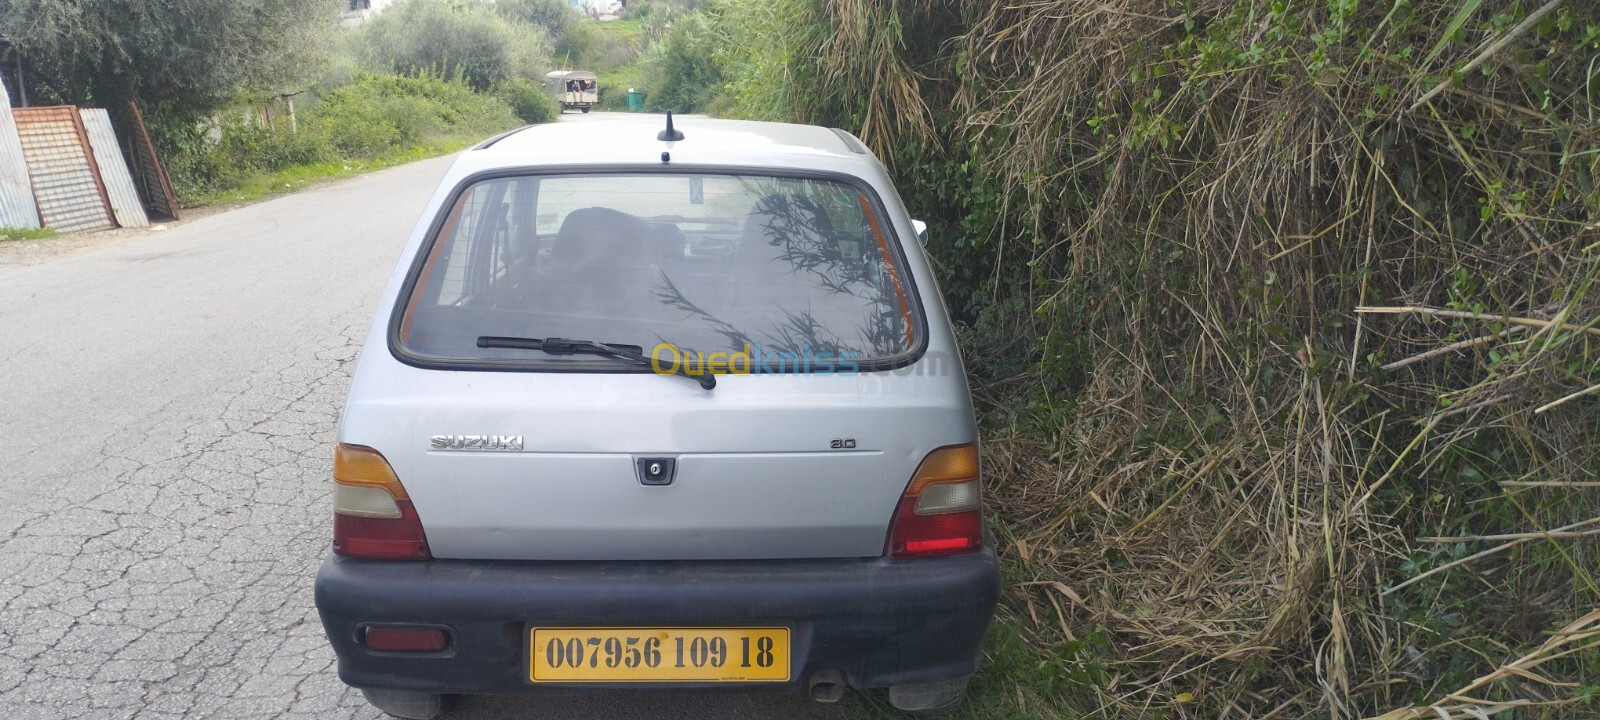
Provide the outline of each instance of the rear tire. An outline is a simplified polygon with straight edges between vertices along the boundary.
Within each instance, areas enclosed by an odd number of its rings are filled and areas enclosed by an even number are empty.
[[[581,107],[581,112],[585,114],[589,113],[591,109],[590,107],[583,107],[582,109]]]
[[[891,705],[899,710],[922,716],[932,717],[952,715],[959,709],[964,699],[965,691],[971,675],[954,679],[892,686],[889,689],[889,700]]]
[[[361,692],[369,703],[386,714],[408,720],[431,720],[441,713],[442,695],[411,691],[362,688]]]

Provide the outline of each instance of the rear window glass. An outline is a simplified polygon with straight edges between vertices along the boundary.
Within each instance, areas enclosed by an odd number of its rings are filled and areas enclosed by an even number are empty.
[[[485,180],[467,188],[447,213],[402,310],[396,334],[402,352],[426,360],[543,364],[595,363],[595,356],[545,354],[538,350],[478,346],[481,337],[562,338],[632,346],[666,360],[744,351],[807,361],[778,366],[789,372],[866,366],[913,352],[917,344],[918,309],[886,224],[865,195],[851,184],[819,179],[717,174],[703,175],[648,173],[522,176]]]

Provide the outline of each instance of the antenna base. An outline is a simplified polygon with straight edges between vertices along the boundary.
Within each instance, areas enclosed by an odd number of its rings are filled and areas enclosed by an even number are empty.
[[[657,139],[661,141],[680,141],[684,139],[683,133],[675,129],[673,123],[672,114],[669,110],[666,114],[666,129],[657,134]]]

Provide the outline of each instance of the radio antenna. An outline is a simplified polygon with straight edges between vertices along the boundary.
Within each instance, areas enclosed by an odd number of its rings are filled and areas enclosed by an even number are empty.
[[[674,128],[671,110],[666,113],[666,129],[657,135],[657,140],[668,141],[678,141],[684,139],[684,134]]]

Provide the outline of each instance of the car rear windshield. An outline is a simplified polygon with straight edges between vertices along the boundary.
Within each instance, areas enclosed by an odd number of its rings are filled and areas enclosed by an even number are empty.
[[[518,176],[483,180],[466,188],[447,212],[403,303],[395,330],[401,355],[453,364],[527,365],[529,370],[597,362],[593,356],[553,356],[538,350],[480,346],[483,337],[562,338],[631,346],[662,360],[703,358],[717,352],[749,352],[778,359],[781,372],[868,368],[915,352],[920,315],[899,253],[873,201],[853,184],[823,179],[724,174],[637,173]]]

